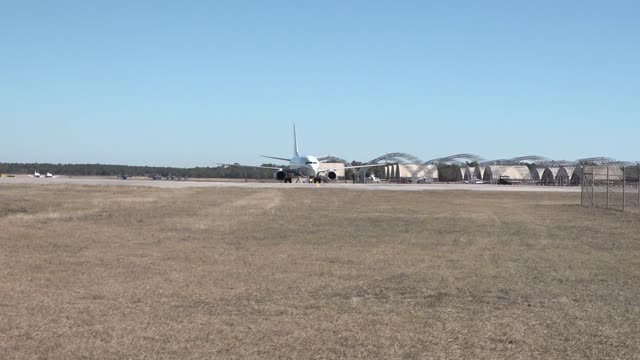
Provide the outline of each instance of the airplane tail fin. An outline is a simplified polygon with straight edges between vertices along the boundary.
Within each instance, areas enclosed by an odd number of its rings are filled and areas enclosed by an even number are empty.
[[[297,157],[299,156],[299,152],[297,142],[296,129],[295,124],[295,122],[293,126],[294,134],[294,156]]]

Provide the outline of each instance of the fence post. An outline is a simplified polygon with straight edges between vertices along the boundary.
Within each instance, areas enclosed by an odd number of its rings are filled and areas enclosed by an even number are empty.
[[[622,182],[623,188],[623,196],[622,207],[623,211],[625,210],[626,200],[625,192],[626,184],[626,177],[625,168],[626,167],[622,166],[623,178]]]
[[[591,167],[592,173],[591,172],[592,178],[591,177],[592,183],[592,206],[595,207],[596,207],[596,203],[595,188],[595,170],[592,165]]]
[[[581,181],[581,206],[584,206],[584,195],[585,181],[584,176],[582,176]],[[638,192],[640,198],[640,185],[639,187],[639,191]],[[640,168],[640,165],[639,166]]]
[[[637,173],[638,177],[637,186],[638,197],[637,206],[640,207],[640,162],[637,166]]]
[[[609,206],[609,170],[609,166],[606,167],[607,171],[607,174],[606,179],[607,183],[606,188],[606,207],[608,210]]]

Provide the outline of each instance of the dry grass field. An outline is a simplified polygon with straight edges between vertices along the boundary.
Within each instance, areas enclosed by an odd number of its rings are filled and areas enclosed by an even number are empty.
[[[580,194],[441,191],[427,192],[360,191],[316,188],[302,189],[167,189],[57,185],[44,186],[8,185],[0,186],[0,359],[144,358],[149,359],[353,358],[414,359],[449,358],[640,359],[640,216],[636,214],[577,207]]]

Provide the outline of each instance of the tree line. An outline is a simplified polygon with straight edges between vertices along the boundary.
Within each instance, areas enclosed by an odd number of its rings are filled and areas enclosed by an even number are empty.
[[[136,166],[120,165],[92,164],[63,164],[41,163],[0,163],[0,173],[5,174],[32,174],[37,171],[42,174],[49,172],[55,175],[78,176],[145,176],[152,177],[156,176],[165,177],[206,178],[234,178],[265,179],[273,177],[273,170],[230,166],[182,168],[172,167]],[[270,164],[262,164],[265,166],[278,167],[278,165]]]
[[[138,176],[153,177],[157,176],[164,177],[199,178],[259,179],[269,179],[273,178],[274,171],[269,169],[229,166],[184,168],[170,167],[136,166],[97,164],[63,164],[41,163],[0,163],[0,174],[32,174],[37,171],[43,174],[49,172],[56,175],[77,176]],[[437,164],[439,175],[439,182],[456,181],[461,166],[448,164]],[[384,178],[384,169],[380,167],[368,170],[378,177]],[[351,180],[352,170],[346,170],[346,178]],[[285,167],[280,165],[270,164],[264,164],[261,166],[276,167]],[[362,162],[353,161],[350,165],[362,165]],[[477,166],[477,163],[467,163],[468,166]]]

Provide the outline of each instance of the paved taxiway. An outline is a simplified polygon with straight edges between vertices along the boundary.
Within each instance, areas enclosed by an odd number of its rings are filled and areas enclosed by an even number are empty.
[[[386,183],[374,184],[328,183],[319,184],[299,183],[288,184],[278,183],[240,182],[206,181],[177,181],[133,179],[125,180],[105,178],[95,178],[87,177],[75,178],[63,177],[50,179],[46,178],[32,178],[25,176],[0,178],[0,185],[7,184],[29,184],[40,185],[63,184],[105,186],[137,186],[179,189],[184,188],[218,188],[227,187],[250,188],[292,188],[296,189],[303,188],[320,188],[366,190],[411,191],[444,191],[455,190],[478,191],[542,192],[580,192],[580,187],[513,186],[481,184],[444,184],[440,183],[411,185],[407,184],[390,184]]]

